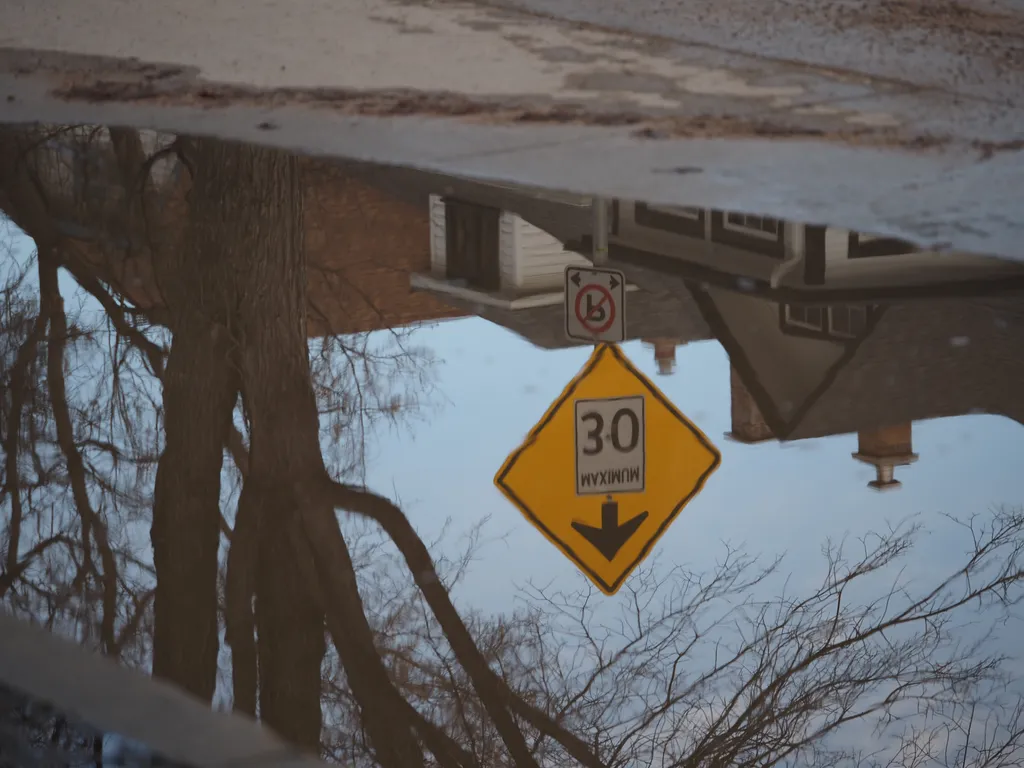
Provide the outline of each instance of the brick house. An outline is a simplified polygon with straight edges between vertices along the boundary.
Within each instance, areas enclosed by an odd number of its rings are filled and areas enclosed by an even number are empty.
[[[429,216],[425,206],[412,204],[349,175],[341,165],[315,160],[303,160],[307,185],[305,234],[309,268],[310,325],[312,334],[349,333],[463,316],[467,313],[428,293],[412,290],[410,276],[430,269],[431,260]]]
[[[430,224],[426,207],[399,198],[348,172],[343,162],[301,156],[300,161],[305,188],[304,213],[309,296],[309,331],[311,335],[346,334],[466,315],[432,295],[411,290],[410,275],[430,270]],[[124,191],[106,131],[83,127],[77,135],[73,130],[40,145],[33,160],[47,199],[49,224],[70,239],[77,253],[106,281],[135,304],[158,317],[162,301],[147,250],[133,252],[124,229],[123,209]],[[168,154],[151,168],[155,211],[171,239],[185,228],[187,181],[178,161]],[[0,183],[0,207],[19,223],[17,202],[7,197],[12,191]],[[146,153],[154,152],[171,138],[145,131],[140,133]],[[30,235],[31,224],[21,222]]]

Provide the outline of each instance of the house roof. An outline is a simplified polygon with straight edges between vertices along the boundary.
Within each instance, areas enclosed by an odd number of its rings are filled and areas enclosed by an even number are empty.
[[[885,307],[873,331],[856,349],[794,428],[790,439],[815,437],[932,418],[979,412],[1000,414],[1024,424],[1024,354],[1024,309],[1020,306],[1024,295],[984,301],[967,299],[931,301]]]
[[[817,363],[816,378],[797,402],[784,403],[764,384],[772,377],[786,376],[798,362],[783,355],[757,358],[718,309],[712,292],[697,287],[694,297],[711,329],[729,353],[732,364],[778,439],[792,440],[838,434],[939,417],[981,412],[1000,414],[1024,424],[1024,395],[1018,383],[1024,378],[1024,294],[1010,294],[997,298],[942,298],[882,306],[862,339],[845,344],[837,356]]]

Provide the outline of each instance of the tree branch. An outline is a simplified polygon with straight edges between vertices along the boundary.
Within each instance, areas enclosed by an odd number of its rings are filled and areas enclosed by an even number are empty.
[[[75,278],[76,282],[100,303],[117,332],[123,336],[145,356],[153,373],[159,378],[163,377],[164,363],[167,352],[138,329],[126,321],[123,310],[95,276],[83,268],[77,259],[64,259],[61,264]]]
[[[325,611],[326,623],[363,715],[362,720],[381,765],[385,768],[402,768],[406,765],[423,765],[422,753],[414,739],[411,746],[403,739],[391,744],[386,737],[389,732],[397,730],[404,735],[412,726],[404,700],[387,675],[375,646],[359,593],[350,554],[335,519],[331,516],[333,528],[324,527],[314,510],[303,505],[296,523],[289,529],[295,553],[295,561],[302,572],[306,582]],[[419,754],[419,760],[411,754],[412,748]]]
[[[328,481],[323,488],[312,490],[329,500],[332,505],[372,519],[380,525],[399,548],[416,583],[439,622],[460,662],[470,676],[473,686],[518,765],[535,766],[535,761],[520,730],[510,715],[510,709],[559,743],[578,761],[589,768],[601,768],[602,763],[583,740],[559,725],[546,713],[524,701],[490,668],[451,601],[445,585],[439,579],[430,554],[402,511],[387,499],[367,491]],[[307,491],[299,489],[298,494],[307,495]]]
[[[88,493],[84,463],[76,446],[66,393],[64,375],[64,343],[67,333],[67,323],[59,288],[56,262],[50,255],[39,252],[40,287],[43,309],[50,319],[47,359],[47,380],[50,393],[59,444],[64,455],[72,487],[72,493],[82,522],[84,559],[88,563],[90,556],[90,530],[96,540],[103,568],[101,576],[103,591],[103,614],[101,622],[101,637],[106,654],[116,654],[117,647],[114,629],[117,609],[117,574],[114,556],[108,541],[106,524],[92,508]]]
[[[38,352],[38,347],[43,338],[47,323],[46,314],[40,311],[29,335],[20,347],[10,374],[8,385],[11,398],[3,446],[5,454],[5,479],[3,491],[9,495],[11,500],[11,519],[9,525],[9,539],[6,557],[6,571],[13,572],[17,566],[19,555],[21,526],[23,517],[20,487],[20,474],[18,464],[18,457],[21,429],[21,418],[27,390],[27,378],[29,367]]]

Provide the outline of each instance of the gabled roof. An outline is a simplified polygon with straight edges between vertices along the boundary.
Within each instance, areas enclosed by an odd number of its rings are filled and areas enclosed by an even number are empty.
[[[1024,424],[1024,313],[1021,305],[1024,297],[1017,296],[990,300],[955,299],[886,306],[873,331],[855,350],[833,379],[795,426],[790,438],[795,439],[850,432],[858,429],[977,412],[999,414]]]
[[[977,412],[998,413],[1024,424],[1024,388],[1024,294],[1011,294],[996,298],[942,298],[879,306],[861,338],[844,342],[823,342],[816,346],[778,345],[768,354],[754,343],[757,337],[742,327],[742,316],[725,308],[728,293],[720,289],[694,287],[694,298],[712,331],[726,349],[734,368],[778,439],[791,440],[847,433],[895,424]],[[745,297],[777,314],[780,305],[766,298]]]

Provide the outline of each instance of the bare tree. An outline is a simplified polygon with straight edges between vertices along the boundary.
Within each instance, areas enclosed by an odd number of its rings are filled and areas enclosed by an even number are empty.
[[[965,638],[962,621],[998,624],[1020,600],[1023,514],[1017,509],[965,521],[971,547],[964,560],[939,582],[915,589],[902,575],[902,560],[910,556],[920,527],[908,524],[855,542],[827,543],[823,549],[825,573],[818,589],[793,595],[783,584],[771,588],[780,563],[763,568],[741,553],[729,552],[712,575],[674,571],[659,581],[650,571],[629,585],[620,621],[596,633],[586,597],[531,590],[532,603],[544,606],[549,628],[556,619],[572,624],[580,647],[591,647],[595,664],[562,695],[571,700],[573,689],[590,691],[599,716],[588,722],[607,765],[720,765],[871,764],[863,754],[837,747],[836,732],[865,720],[878,728],[875,738],[895,737],[898,754],[922,728],[946,728],[960,705],[985,697],[1000,682],[1000,656],[988,653],[979,639]],[[1019,761],[1020,698],[1014,700],[1006,719],[991,711],[988,735]],[[1006,765],[979,751],[974,765]],[[533,663],[527,669],[546,669],[547,664]]]
[[[986,644],[990,631],[1007,620],[1020,603],[1024,517],[1020,510],[1001,510],[961,522],[970,547],[961,563],[950,566],[947,577],[915,588],[904,570],[924,529],[913,521],[854,542],[825,543],[820,586],[792,594],[781,559],[764,564],[742,552],[727,549],[715,570],[697,573],[656,563],[642,569],[611,603],[585,582],[571,591],[527,584],[521,591],[522,609],[511,616],[472,616],[470,621],[477,644],[522,700],[537,706],[592,745],[602,766],[812,765],[817,766],[1010,766],[1024,758],[1024,703],[1003,665],[1004,657]],[[379,621],[382,650],[406,699],[430,717],[480,765],[513,765],[443,635],[410,583],[395,584],[393,564],[377,555],[375,584],[386,582],[394,598]],[[345,764],[374,765],[372,750],[358,738],[357,715],[345,706],[344,687],[332,683],[325,694],[348,715],[329,753]],[[569,765],[572,757],[534,729],[530,748],[541,765]],[[472,547],[446,573],[446,583],[453,586],[464,572]]]
[[[110,338],[78,312],[69,322],[54,274],[42,262],[16,265],[7,276],[4,293],[4,343],[13,358],[4,381],[4,465],[2,505],[9,513],[4,531],[4,573],[0,580],[0,591],[15,609],[65,631],[72,628],[86,643],[127,662],[138,662],[142,651],[132,646],[136,627],[143,621],[149,598],[144,587],[147,568],[129,541],[129,527],[148,506],[148,497],[139,482],[147,462],[143,426],[135,430],[136,446],[120,444],[116,437],[128,413],[119,407],[132,384],[119,376],[132,352],[124,346],[108,355],[89,354],[105,347]],[[69,346],[98,366],[69,366]],[[132,592],[132,600],[126,605],[117,598],[120,591]],[[34,296],[24,283],[36,272]],[[108,519],[116,521],[112,531]]]
[[[224,358],[226,334],[213,335],[215,366],[203,332],[216,324],[217,299],[197,307],[189,291],[203,288],[203,270],[196,263],[176,264],[179,252],[209,254],[202,238],[212,231],[192,226],[188,249],[171,246],[162,238],[169,226],[158,214],[169,206],[146,188],[146,174],[155,166],[154,158],[166,151],[183,152],[184,145],[162,147],[146,157],[138,134],[116,129],[62,129],[16,133],[4,156],[11,185],[4,190],[17,219],[51,249],[39,258],[41,295],[46,304],[38,325],[45,331],[44,319],[56,318],[46,353],[51,364],[65,352],[59,291],[54,280],[58,263],[102,304],[119,341],[141,356],[163,383],[162,423],[169,425],[154,494],[153,535],[157,577],[153,669],[205,698],[212,697],[217,654],[216,591],[216,555],[221,531],[229,531],[219,511],[222,447],[228,442],[241,468],[249,470],[244,438],[232,426],[237,360]],[[256,636],[267,646],[261,656],[261,715],[294,740],[311,746],[319,742],[319,658],[322,654],[322,632],[280,631],[279,625],[289,626],[287,613],[308,598],[299,581],[290,594],[279,595],[282,582],[295,572],[286,561],[255,572],[272,574],[256,612],[271,615]],[[372,348],[364,338],[333,339],[321,344],[317,359],[328,426],[336,435],[342,426],[355,426],[365,433],[366,423],[380,416],[391,418],[417,401],[415,396],[400,401],[379,374],[403,366],[401,374],[423,370],[403,363],[411,357],[407,349]],[[61,215],[84,210],[118,235],[103,241],[101,250],[115,246],[155,260],[162,292],[173,298],[162,317],[176,338],[165,369],[166,350],[133,321],[150,313],[121,305],[92,269],[90,254],[77,253],[79,242],[63,232]],[[47,177],[62,175],[39,161],[40,146],[52,155],[54,137],[91,157],[99,146],[101,161],[85,164],[106,169],[108,186],[123,185],[109,207],[75,196],[81,186],[89,189],[105,179],[94,172],[86,184],[73,183],[70,202],[45,193]],[[69,460],[79,521],[102,537],[106,527],[84,487],[85,464],[77,447],[66,439],[74,430],[68,418],[54,418]],[[294,704],[294,664],[302,656],[286,648],[275,650],[275,644],[314,639],[320,634],[321,651],[307,654],[306,684],[299,698],[312,717]],[[227,376],[226,402],[218,407],[216,397],[203,399],[216,409],[208,413],[188,405],[190,387],[219,372]],[[365,450],[365,434],[349,442],[344,470],[358,470]],[[108,600],[100,614],[107,650],[118,608]],[[271,559],[286,540],[270,527],[259,536]],[[235,690],[236,704],[254,711],[243,690]],[[67,391],[57,388],[53,399],[63,414]],[[117,582],[112,566],[100,573],[105,586]],[[244,544],[247,528],[243,498],[239,538]],[[188,355],[205,351],[208,356],[188,368]],[[82,537],[86,560],[91,560],[92,536]],[[201,155],[206,145],[194,141],[187,149]],[[300,723],[304,734],[288,733],[288,723]],[[214,434],[204,455],[200,435]],[[121,437],[132,441],[135,429],[126,426]],[[236,676],[247,674],[247,665],[235,663]],[[11,485],[21,483],[18,471],[8,474]],[[216,168],[207,165],[206,177],[216,181]],[[221,280],[209,295],[232,285]],[[199,597],[205,598],[205,609],[196,610]],[[245,253],[244,242],[233,246]],[[274,603],[284,615],[274,615]],[[184,521],[181,514],[197,515]]]

